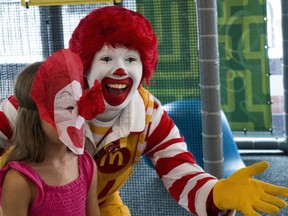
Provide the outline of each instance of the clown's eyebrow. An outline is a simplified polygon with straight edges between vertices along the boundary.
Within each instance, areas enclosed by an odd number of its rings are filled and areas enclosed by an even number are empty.
[[[67,91],[63,91],[60,95],[60,99],[62,96],[66,96],[67,93],[68,95],[68,96],[72,97],[72,94],[71,93]]]

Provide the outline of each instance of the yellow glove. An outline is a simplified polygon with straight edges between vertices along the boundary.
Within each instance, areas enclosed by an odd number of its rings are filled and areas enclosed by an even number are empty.
[[[288,197],[288,188],[281,187],[260,181],[252,178],[252,176],[256,175],[262,172],[267,169],[269,165],[267,161],[263,161],[252,165],[248,167],[243,168],[236,172],[226,179],[219,180],[215,185],[213,189],[213,197],[214,203],[219,209],[224,210],[230,209],[231,210],[236,210],[242,212],[246,216],[261,216],[257,211],[264,212],[270,214],[275,214],[279,212],[280,208],[286,208],[286,202],[276,196]]]

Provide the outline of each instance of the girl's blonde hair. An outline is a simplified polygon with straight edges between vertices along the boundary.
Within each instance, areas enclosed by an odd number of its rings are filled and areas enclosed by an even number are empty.
[[[10,161],[31,161],[40,162],[44,160],[45,156],[45,148],[44,148],[46,136],[43,130],[41,125],[41,121],[37,107],[31,95],[31,88],[34,79],[40,66],[44,62],[37,62],[32,64],[25,67],[19,74],[16,81],[14,88],[14,93],[19,105],[15,128],[11,142],[12,150],[7,159],[6,164]]]

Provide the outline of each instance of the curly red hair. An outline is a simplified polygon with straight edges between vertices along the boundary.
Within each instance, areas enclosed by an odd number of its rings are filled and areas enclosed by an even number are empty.
[[[101,49],[106,44],[115,47],[123,46],[130,49],[139,51],[143,67],[143,71],[142,82],[145,78],[147,84],[150,85],[150,80],[157,65],[158,57],[157,39],[151,24],[144,16],[137,12],[116,6],[106,6],[92,11],[85,17],[80,22],[74,31],[69,42],[70,49],[78,54],[81,58],[84,65],[84,74],[90,69],[95,53]]]

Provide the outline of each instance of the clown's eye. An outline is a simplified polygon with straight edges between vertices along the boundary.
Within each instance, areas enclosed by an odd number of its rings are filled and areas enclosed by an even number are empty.
[[[136,61],[136,58],[130,57],[128,58],[126,58],[125,61],[128,61],[129,63],[133,63],[131,62]]]
[[[105,57],[101,58],[101,61],[105,61],[107,63],[112,60],[112,58],[107,56],[108,57]]]
[[[66,111],[67,109],[71,114],[72,112],[74,109],[74,107],[73,106],[68,106],[70,107],[66,107]]]

